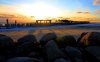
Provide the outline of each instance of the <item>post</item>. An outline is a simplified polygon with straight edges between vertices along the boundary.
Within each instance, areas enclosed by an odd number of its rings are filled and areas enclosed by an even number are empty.
[[[15,19],[15,27],[17,27],[17,21]]]
[[[6,27],[8,30],[9,26],[9,21],[10,20],[6,19]]]

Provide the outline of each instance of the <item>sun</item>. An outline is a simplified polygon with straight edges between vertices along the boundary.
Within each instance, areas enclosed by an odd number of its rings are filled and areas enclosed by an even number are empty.
[[[37,19],[44,19],[48,17],[55,17],[59,16],[59,12],[58,8],[48,4],[39,2],[40,3],[37,3],[33,5],[29,5],[25,4],[20,6],[21,7],[17,7],[19,8],[17,9],[19,13],[20,13],[27,16],[33,16]]]

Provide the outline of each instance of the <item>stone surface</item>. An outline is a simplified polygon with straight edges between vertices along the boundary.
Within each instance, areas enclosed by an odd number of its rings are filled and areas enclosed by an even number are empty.
[[[13,54],[11,55],[13,55],[14,49],[13,51],[14,47],[14,43],[15,44],[13,40],[8,36],[0,34],[0,54],[5,56]]]
[[[48,59],[49,62],[60,57],[63,57],[61,58],[65,57],[64,53],[58,48],[55,42],[55,41],[52,40],[48,42],[45,46],[46,51]]]
[[[57,37],[55,33],[48,33],[44,35],[40,40],[41,45],[44,46],[48,41],[52,40],[56,40]]]
[[[83,35],[78,39],[81,39],[77,42],[83,46],[93,46],[100,45],[100,33],[98,32],[88,32],[87,34]]]
[[[26,57],[14,57],[16,58],[12,58],[7,61],[8,62],[40,62],[38,59]]]
[[[82,54],[81,51],[76,48],[72,47],[67,47],[64,49],[68,52],[66,53],[77,62],[83,62],[82,58]]]
[[[58,37],[56,43],[57,41],[57,45],[61,48],[65,48],[67,46],[76,46],[76,41],[74,37],[70,35],[66,35],[62,37]]]
[[[100,60],[100,46],[90,46],[86,48],[87,51],[96,57]]]
[[[23,55],[21,56],[27,55],[31,52],[37,50],[38,49],[38,45],[36,45],[36,41],[37,43],[35,36],[33,35],[27,35],[23,37],[18,40],[18,43],[16,49],[16,53],[19,55]]]

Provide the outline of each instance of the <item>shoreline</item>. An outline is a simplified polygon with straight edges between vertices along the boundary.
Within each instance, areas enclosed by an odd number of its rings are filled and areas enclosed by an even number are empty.
[[[79,36],[82,34],[80,33],[87,32],[100,32],[100,28],[99,30],[100,25],[88,24],[83,24],[85,25],[81,24],[79,25],[66,25],[68,26],[65,25],[61,26],[63,25],[59,26],[55,26],[43,27],[39,27],[33,28],[35,27],[27,28],[17,28],[13,29],[3,30],[0,29],[0,34],[2,34],[6,35],[10,37],[15,41],[18,41],[16,40],[26,35],[30,34],[35,35],[38,40],[45,34],[48,33],[54,33],[58,35],[56,36],[70,35],[74,36],[76,39],[80,37]],[[85,28],[86,26],[91,26],[93,28]],[[82,27],[79,26],[85,26],[84,28]],[[99,26],[98,28],[94,28],[98,26]]]
[[[46,29],[53,29],[51,28],[59,29],[60,28],[61,29],[63,27],[71,29],[88,29],[92,30],[92,29],[96,30],[100,30],[99,27],[100,29],[100,24],[94,23],[90,23],[92,24],[81,24],[67,25],[57,25],[49,26],[45,26],[31,27],[21,27],[8,29],[4,28],[6,29],[0,29],[0,32],[6,32],[19,31],[31,30],[35,30]]]

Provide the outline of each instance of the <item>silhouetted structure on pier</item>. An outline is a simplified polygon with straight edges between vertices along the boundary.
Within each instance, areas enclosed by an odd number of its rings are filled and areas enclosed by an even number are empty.
[[[6,27],[8,30],[9,26],[9,21],[10,20],[6,19]]]
[[[36,20],[36,24],[43,23],[50,23],[51,25],[51,20]]]
[[[70,24],[87,24],[91,22],[87,21],[78,21],[66,20],[57,20],[61,23],[65,23]]]

